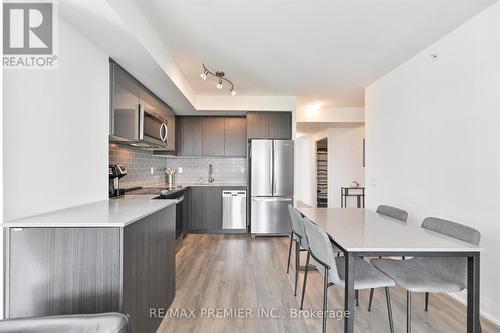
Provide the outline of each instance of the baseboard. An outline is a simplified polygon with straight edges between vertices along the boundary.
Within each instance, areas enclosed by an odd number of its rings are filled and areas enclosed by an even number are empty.
[[[500,309],[497,304],[493,304],[488,300],[484,298],[481,302],[481,316],[496,326],[500,327],[500,317],[495,317],[495,313],[498,316],[500,313]],[[459,293],[447,294],[454,299],[465,305],[468,303],[466,301],[467,297],[466,291]]]

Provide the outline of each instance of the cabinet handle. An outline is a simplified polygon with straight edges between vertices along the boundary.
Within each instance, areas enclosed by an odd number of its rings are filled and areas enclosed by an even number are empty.
[[[144,138],[144,106],[141,104],[139,104],[139,140],[143,140]]]

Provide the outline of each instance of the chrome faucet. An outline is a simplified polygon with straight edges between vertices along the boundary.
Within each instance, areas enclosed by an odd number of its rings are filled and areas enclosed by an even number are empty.
[[[213,183],[214,182],[213,173],[213,167],[211,163],[209,165],[209,170],[208,181],[209,183]]]

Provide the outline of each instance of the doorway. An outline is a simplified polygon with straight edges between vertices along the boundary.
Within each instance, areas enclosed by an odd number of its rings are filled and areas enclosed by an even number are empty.
[[[316,169],[317,175],[316,179],[317,195],[317,207],[328,207],[328,141],[327,137],[317,141],[316,144]]]

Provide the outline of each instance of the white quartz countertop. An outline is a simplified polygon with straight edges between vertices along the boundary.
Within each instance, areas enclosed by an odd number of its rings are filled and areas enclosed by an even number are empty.
[[[156,195],[132,195],[121,198],[105,200],[95,202],[39,215],[4,222],[3,227],[103,227],[124,227],[169,206],[175,204],[177,200],[151,200]]]

